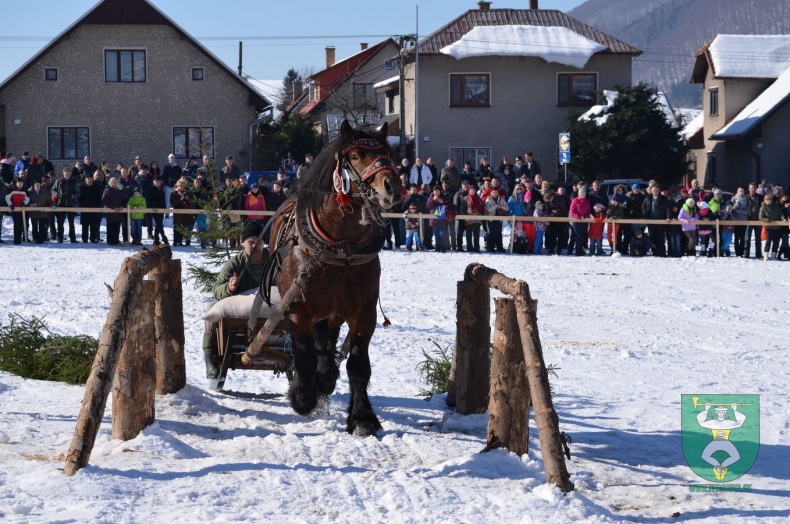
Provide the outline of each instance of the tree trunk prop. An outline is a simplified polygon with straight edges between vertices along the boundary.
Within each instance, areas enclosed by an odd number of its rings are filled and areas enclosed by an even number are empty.
[[[130,440],[136,437],[142,429],[154,422],[155,417],[156,369],[156,344],[154,318],[156,283],[149,280],[143,282],[132,316],[125,341],[121,351],[113,382],[112,423],[112,439]]]
[[[495,321],[493,351],[491,362],[491,387],[486,450],[504,447],[520,456],[528,451],[529,411],[530,404],[529,389],[525,372],[524,353],[521,343],[514,298],[495,298],[494,302],[495,306]]]
[[[537,323],[537,301],[532,300],[527,283],[523,281],[509,278],[481,264],[474,263],[466,267],[465,279],[486,285],[514,297],[517,317],[524,354],[526,374],[532,403],[535,409],[534,414],[540,440],[547,482],[554,484],[564,492],[569,492],[574,488],[567,471],[560,437],[558,416],[554,409],[549,386],[548,375],[543,358]]]
[[[490,369],[489,357],[490,327],[487,320],[490,316],[490,292],[487,285],[471,281],[461,281],[456,284],[458,292],[456,341],[448,387],[448,405],[455,406],[458,413],[464,414],[483,413],[487,409],[490,383],[489,375]],[[485,323],[479,320],[486,319]]]
[[[171,258],[170,247],[165,245],[156,247],[152,250],[145,250],[124,260],[122,267],[114,283],[114,291],[108,315],[99,342],[99,347],[89,376],[86,382],[85,392],[72,441],[65,460],[64,473],[70,476],[87,465],[105,409],[107,398],[110,392],[120,353],[142,285],[144,276],[163,261]]]
[[[152,271],[149,278],[156,283],[154,320],[156,344],[156,394],[161,395],[174,393],[186,386],[186,377],[184,347],[184,325],[181,274],[181,260],[176,260],[165,261]]]

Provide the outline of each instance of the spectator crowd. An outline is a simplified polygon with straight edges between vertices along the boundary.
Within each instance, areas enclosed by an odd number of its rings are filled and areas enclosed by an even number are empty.
[[[673,195],[652,181],[647,188],[618,186],[610,196],[604,193],[598,181],[567,186],[543,180],[540,164],[528,153],[511,163],[508,155],[495,167],[484,156],[477,167],[466,161],[460,169],[450,158],[439,171],[431,159],[402,160],[399,172],[403,185],[402,217],[390,220],[384,248],[428,251],[505,252],[502,221],[490,217],[510,217],[513,254],[597,256],[618,253],[633,256],[723,256],[750,257],[753,243],[755,258],[789,259],[790,198],[767,181],[740,189],[728,199],[720,188],[702,189],[696,180]],[[300,166],[289,152],[273,182],[263,177],[251,182],[228,155],[218,171],[206,155],[200,164],[194,155],[182,167],[171,153],[163,166],[152,160],[148,166],[139,154],[128,167],[119,162],[113,170],[106,161],[96,166],[89,156],[56,174],[53,165],[43,155],[31,156],[25,151],[19,161],[7,152],[0,161],[0,200],[12,209],[27,207],[24,219],[21,213],[12,212],[14,244],[22,244],[24,237],[37,244],[67,239],[71,242],[100,243],[100,223],[105,220],[107,245],[142,245],[143,234],[156,245],[169,242],[163,224],[167,209],[202,209],[207,201],[222,209],[264,212],[278,209],[310,167],[311,155]],[[173,246],[190,246],[194,231],[206,231],[206,214],[173,214]],[[103,208],[103,212],[79,212],[80,232],[76,228],[77,212],[60,208]],[[728,225],[732,221],[762,221],[762,226]],[[540,220],[549,216],[586,221],[559,222]],[[665,223],[616,223],[623,220],[660,220]],[[244,219],[264,222],[267,216],[253,214]],[[289,177],[285,170],[297,172],[296,180]],[[48,207],[56,212],[37,211]],[[146,209],[163,210],[145,214]],[[457,219],[458,214],[472,218]]]
[[[276,210],[295,187],[295,182],[281,168],[272,184],[264,176],[256,183],[248,184],[247,177],[234,162],[233,156],[226,156],[223,167],[215,169],[210,158],[204,155],[200,164],[194,155],[181,166],[172,153],[162,167],[155,161],[146,164],[138,154],[129,166],[119,163],[112,169],[107,161],[97,166],[88,155],[56,174],[53,164],[42,155],[32,156],[25,150],[18,161],[11,153],[4,153],[0,162],[0,203],[10,206],[13,225],[13,244],[20,244],[27,238],[28,242],[39,244],[48,242],[99,243],[101,222],[106,224],[106,244],[111,245],[142,245],[144,230],[154,245],[170,243],[163,228],[166,209],[204,209],[208,206],[217,209],[253,211]],[[207,224],[206,213],[173,213],[173,246],[190,246],[193,238],[192,231],[205,231]],[[308,162],[298,167],[300,174],[305,173],[312,157],[308,155]],[[102,211],[70,211],[66,208],[103,209]],[[248,219],[263,221],[266,215],[249,215]],[[146,209],[163,210],[155,213],[145,213]],[[2,220],[0,220],[0,244],[2,240]],[[201,247],[206,247],[206,240],[200,239]],[[18,212],[20,208],[25,208],[25,214]],[[75,221],[79,217],[79,232]]]

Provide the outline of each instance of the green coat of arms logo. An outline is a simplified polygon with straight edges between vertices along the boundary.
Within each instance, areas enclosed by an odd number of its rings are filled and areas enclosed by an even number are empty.
[[[759,450],[760,433],[759,414],[759,395],[698,395],[681,395],[682,449],[686,462],[697,475],[708,481],[721,483],[732,481],[744,475],[755,464]]]

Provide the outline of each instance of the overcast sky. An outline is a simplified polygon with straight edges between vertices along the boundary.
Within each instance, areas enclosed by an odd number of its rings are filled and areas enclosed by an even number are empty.
[[[342,59],[358,51],[360,42],[375,44],[392,35],[416,33],[419,12],[419,34],[424,37],[469,9],[477,9],[477,2],[473,0],[434,0],[387,2],[378,0],[288,1],[254,0],[149,0],[233,69],[238,66],[238,41],[244,41],[243,64],[245,73],[257,79],[281,79],[291,66],[299,70],[324,68],[325,46],[335,45],[337,60]],[[95,5],[97,0],[27,0],[3,2],[4,25],[0,35],[0,79],[5,79],[50,41]],[[585,0],[539,0],[539,8],[569,11]],[[512,0],[492,3],[492,8],[529,8],[529,0]]]

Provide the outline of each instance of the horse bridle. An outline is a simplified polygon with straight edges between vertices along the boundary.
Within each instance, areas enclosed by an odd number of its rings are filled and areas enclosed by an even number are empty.
[[[356,139],[340,153],[336,155],[337,161],[335,173],[335,191],[342,191],[347,195],[351,195],[351,181],[357,186],[360,195],[367,203],[378,206],[375,199],[376,191],[368,182],[380,172],[388,169],[394,171],[392,159],[389,154],[380,154],[376,156],[371,164],[360,174],[347,159],[348,153],[354,148],[372,151],[386,151],[378,140],[368,137],[363,137]]]

